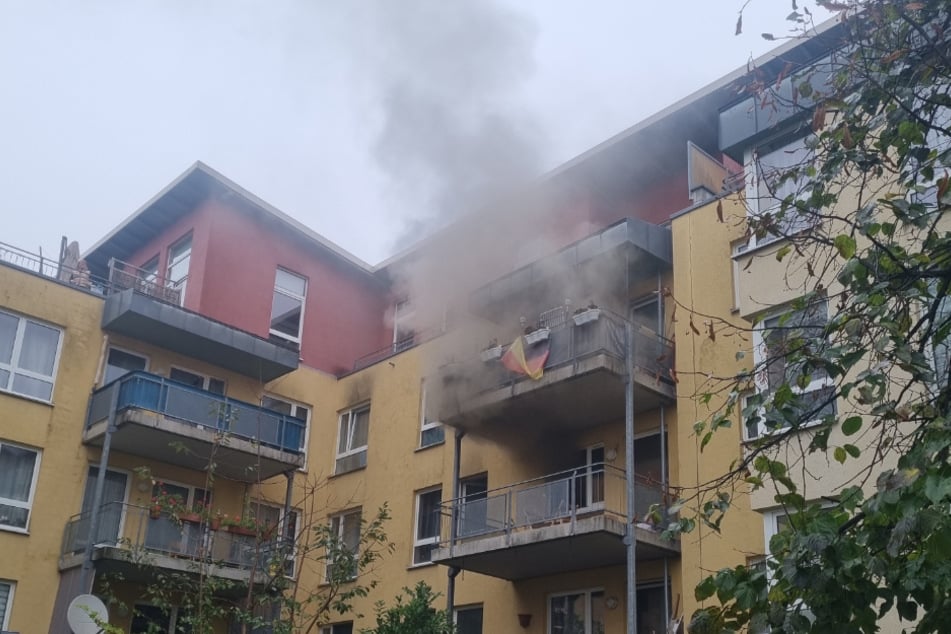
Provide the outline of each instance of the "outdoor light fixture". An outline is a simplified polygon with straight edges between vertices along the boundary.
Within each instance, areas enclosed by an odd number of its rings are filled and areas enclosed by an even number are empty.
[[[526,628],[530,627],[532,616],[531,614],[518,614],[519,623],[522,628]]]

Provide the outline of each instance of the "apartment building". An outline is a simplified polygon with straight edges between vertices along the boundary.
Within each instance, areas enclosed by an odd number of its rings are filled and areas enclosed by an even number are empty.
[[[326,624],[324,634],[345,634],[370,625],[373,601],[390,600],[403,588],[424,580],[447,598],[461,632],[665,632],[669,622],[696,609],[693,587],[709,571],[764,556],[771,507],[740,492],[720,535],[701,528],[678,541],[663,537],[667,506],[678,494],[720,475],[742,453],[743,431],[719,434],[701,454],[692,427],[717,405],[699,401],[700,371],[736,372],[751,343],[696,337],[676,317],[677,305],[742,323],[763,309],[745,300],[775,286],[775,278],[741,276],[743,226],[747,206],[740,185],[748,151],[774,134],[782,122],[753,118],[753,133],[737,132],[736,121],[751,110],[732,91],[739,72],[712,84],[552,172],[537,186],[542,195],[514,199],[454,224],[406,253],[374,267],[363,262],[203,164],[197,163],[86,252],[83,264],[51,262],[0,244],[0,372],[0,483],[0,553],[0,627],[15,632],[68,632],[65,607],[78,593],[101,592],[104,579],[131,609],[110,612],[111,623],[136,633],[150,620],[172,633],[188,618],[141,603],[142,589],[162,572],[194,570],[242,584],[256,583],[260,538],[217,516],[252,520],[287,538],[319,521],[352,540],[353,528],[387,502],[392,515],[385,528],[395,547],[370,574],[380,583],[353,613]],[[760,65],[767,70],[812,61],[827,46],[813,41],[784,47]],[[327,570],[288,553],[284,574],[317,589]],[[174,518],[154,500],[170,495],[180,507]],[[780,306],[787,298],[764,294],[762,300]],[[148,552],[147,566],[129,552]]]

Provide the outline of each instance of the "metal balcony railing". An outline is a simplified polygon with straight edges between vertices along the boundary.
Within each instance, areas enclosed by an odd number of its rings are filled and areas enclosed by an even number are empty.
[[[623,470],[601,462],[524,481],[491,491],[477,497],[456,498],[442,504],[438,511],[440,524],[440,545],[445,546],[479,537],[510,534],[514,532],[561,522],[574,522],[580,518],[606,514],[626,523],[626,476]],[[651,509],[656,505],[661,515],[658,529],[665,528],[670,497],[660,484],[640,475],[635,475],[635,517],[638,522],[651,524]],[[453,517],[456,525],[453,532]]]
[[[114,391],[118,390],[116,413],[129,409],[142,409],[197,426],[225,432],[237,437],[295,454],[301,454],[306,425],[305,421],[269,409],[196,388],[145,372],[132,372],[95,391],[91,396],[86,427],[107,418]]]
[[[267,570],[275,557],[287,558],[281,551],[282,539],[232,532],[225,528],[211,529],[207,522],[185,521],[166,512],[154,513],[150,508],[121,502],[103,504],[99,512],[99,523],[93,546],[115,548],[126,552],[131,561],[156,565],[156,560],[149,561],[148,556],[165,556],[188,561],[244,570]],[[85,512],[74,516],[66,523],[61,556],[81,555],[90,540],[92,512]]]
[[[113,258],[109,261],[109,292],[116,292],[131,289],[170,304],[181,305],[181,299],[182,289],[187,281],[187,277],[174,283],[159,277],[155,271],[149,271],[138,268],[126,262]]]

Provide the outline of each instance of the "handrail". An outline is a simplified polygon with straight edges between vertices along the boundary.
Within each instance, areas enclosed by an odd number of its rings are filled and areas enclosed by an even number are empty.
[[[135,370],[92,392],[86,424],[87,428],[106,417],[113,390],[119,390],[116,412],[131,408],[148,410],[201,427],[209,427],[288,452],[300,455],[306,427],[306,421],[250,403],[214,393],[147,372]],[[251,415],[250,423],[241,415]]]
[[[108,294],[110,284],[106,279],[91,275],[88,269],[68,266],[54,258],[48,258],[5,243],[0,242],[0,263],[40,275],[44,277],[74,286],[98,295],[104,295]]]

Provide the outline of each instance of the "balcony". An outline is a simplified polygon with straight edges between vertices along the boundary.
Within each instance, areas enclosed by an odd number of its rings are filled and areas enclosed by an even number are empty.
[[[115,450],[193,469],[206,470],[214,452],[217,474],[230,479],[249,482],[265,479],[300,467],[303,463],[303,444],[306,428],[305,421],[267,409],[196,388],[145,372],[132,372],[94,392],[90,399],[83,439],[86,444],[101,445],[105,437],[110,411],[114,402],[116,426],[111,446]]]
[[[512,581],[540,576],[622,564],[626,561],[626,483],[624,471],[604,464],[596,464],[514,484],[490,492],[480,499],[459,498],[443,504],[440,513],[440,544],[433,554],[432,561]],[[662,487],[635,476],[635,524],[633,528],[638,561],[680,555],[679,542],[667,540],[647,521],[652,504],[664,508],[668,500]]]
[[[554,428],[577,430],[623,419],[625,409],[625,382],[626,320],[602,309],[597,319],[578,327],[570,317],[550,326],[547,344],[550,351],[539,381],[507,370],[497,358],[490,359],[474,358],[465,362],[448,364],[439,369],[436,379],[442,387],[437,413],[442,422],[459,428],[489,431],[493,425],[510,430],[521,425],[527,426],[541,420]],[[634,413],[655,408],[676,398],[671,372],[674,356],[672,342],[643,327],[634,326],[632,347],[634,372]]]
[[[247,584],[253,572],[256,577],[267,572],[273,559],[279,556],[280,540],[262,539],[255,535],[234,532],[224,529],[212,530],[207,523],[183,521],[166,513],[154,514],[148,508],[126,503],[114,502],[103,505],[99,514],[99,525],[94,543],[93,558],[98,569],[120,573],[129,581],[151,581],[158,570],[208,574]],[[84,551],[89,539],[92,514],[88,512],[72,516],[65,528],[59,567],[61,571],[81,565]]]

